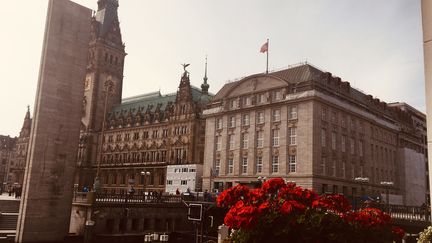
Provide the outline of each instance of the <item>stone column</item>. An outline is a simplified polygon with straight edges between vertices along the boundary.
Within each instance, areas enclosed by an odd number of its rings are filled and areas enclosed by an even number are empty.
[[[429,168],[430,170],[432,167],[432,1],[428,0],[422,0],[421,5],[422,11],[423,33],[423,39],[424,59],[426,98],[427,129],[428,162]],[[432,182],[430,174],[429,176],[429,187],[432,191]],[[432,193],[430,193],[431,198],[430,202],[432,202]]]
[[[90,32],[91,10],[68,0],[49,0],[48,9],[35,105],[26,167],[23,185],[23,191],[17,228],[16,242],[61,242],[68,233],[70,221],[74,171],[78,146],[81,113],[87,57]]]

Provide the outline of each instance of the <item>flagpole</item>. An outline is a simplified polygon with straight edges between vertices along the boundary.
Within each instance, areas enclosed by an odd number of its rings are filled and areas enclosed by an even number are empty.
[[[267,37],[267,52],[265,53],[267,53],[266,68],[266,74],[268,74],[268,65],[269,51],[269,40]]]

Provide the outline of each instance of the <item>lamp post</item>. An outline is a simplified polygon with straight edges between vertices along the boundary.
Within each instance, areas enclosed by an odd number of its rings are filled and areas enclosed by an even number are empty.
[[[369,182],[369,178],[367,177],[358,177],[354,178],[355,179],[353,180],[359,183],[360,183],[361,187],[361,193],[364,194],[365,194],[365,191],[363,187],[364,184],[368,184]]]
[[[264,182],[265,182],[267,178],[264,176],[260,176],[257,178],[259,187],[261,187],[263,183]]]
[[[391,187],[395,184],[391,181],[383,181],[379,183],[386,188],[386,205],[388,213],[389,211],[389,204],[390,206],[389,199],[389,191],[390,187]]]
[[[146,176],[152,175],[151,174],[151,172],[149,171],[144,171],[144,170],[140,172],[141,175],[143,179],[143,193],[145,199],[146,182]]]
[[[364,194],[360,196],[363,196],[365,194],[366,194],[364,189],[363,186],[364,184],[368,184],[369,182],[369,178],[367,177],[358,177],[354,178],[354,181],[360,183],[361,188],[361,192],[359,193]],[[357,201],[355,197],[354,201],[355,199],[355,206],[357,206]]]
[[[97,167],[96,176],[94,179],[94,191],[96,192],[100,192],[100,182],[99,178],[100,174],[100,165],[102,158],[103,137],[104,136],[105,128],[105,124],[107,108],[108,99],[109,95],[114,93],[114,83],[109,77],[105,82],[104,84],[105,88],[105,94],[104,107],[102,125],[99,142],[98,151]]]

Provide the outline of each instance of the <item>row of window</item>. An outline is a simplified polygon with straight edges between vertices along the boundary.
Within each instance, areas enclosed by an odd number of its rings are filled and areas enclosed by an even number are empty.
[[[344,114],[339,115],[338,111],[332,110],[329,112],[329,109],[327,107],[322,107],[321,115],[322,121],[329,121],[328,114],[330,113],[330,122],[336,125],[339,125],[343,128],[349,128],[353,131],[357,129],[361,132],[365,133],[365,126],[363,121],[358,121],[353,117],[349,118],[349,116]],[[371,134],[372,138],[383,141],[389,143],[396,144],[396,135],[392,134],[385,130],[375,126],[371,125],[370,130],[371,128]],[[349,120],[349,125],[348,123]]]
[[[139,140],[140,138],[144,139],[153,138],[167,138],[170,134],[170,129],[162,129],[162,133],[160,133],[160,130],[155,130],[151,131],[151,133],[148,131],[144,131],[140,137],[140,132],[134,132],[132,135],[133,140]],[[173,129],[172,134],[173,135],[189,134],[189,130],[188,126],[177,126]],[[131,133],[127,133],[123,135],[118,133],[115,137],[115,141],[117,142],[126,141],[130,141],[131,139]],[[104,138],[104,142],[105,142],[107,138],[109,143],[115,142],[114,141],[114,135],[106,135]]]
[[[272,129],[271,136],[270,141],[271,139],[271,147],[278,147],[280,144],[280,129]],[[288,128],[289,136],[289,145],[297,145],[297,128],[295,127]],[[240,146],[243,150],[249,148],[249,134],[245,132],[240,134]],[[263,148],[265,143],[264,135],[264,131],[256,131],[256,148]],[[231,133],[228,137],[228,144],[227,148],[230,150],[235,150],[235,135]],[[215,145],[216,151],[221,151],[222,147],[222,136],[215,136]]]
[[[174,173],[183,173],[192,172],[196,172],[196,169],[194,168],[175,168],[174,171]]]
[[[168,156],[168,152],[165,150],[152,151],[138,152],[125,153],[105,154],[102,157],[102,163],[125,163],[148,162],[166,162],[170,159],[170,161],[185,162],[187,157],[187,149],[183,148],[174,148],[170,154],[170,158]]]
[[[180,183],[180,185],[187,185],[187,180],[181,180]],[[173,181],[171,180],[167,180],[167,185],[173,185]]]
[[[246,95],[241,97],[233,98],[229,100],[229,109],[234,109],[242,107],[247,107],[251,106],[255,104],[265,104],[269,102],[271,97],[271,101],[281,101],[283,98],[283,90],[279,89],[268,92],[264,92],[256,94],[250,95]]]
[[[338,139],[338,136],[336,132],[331,132],[331,149],[333,150],[337,150],[338,145],[338,141],[339,139],[340,145],[340,151],[343,152],[348,152],[347,149],[347,142],[348,142],[349,147],[349,151],[353,156],[356,152],[355,145],[356,142],[355,139],[350,137],[348,140],[346,135],[343,135]],[[324,127],[321,130],[321,145],[324,149],[327,145],[327,131]],[[358,147],[358,151],[357,151],[359,156],[364,156],[364,143],[362,140],[358,140],[360,141],[357,141]]]
[[[322,175],[337,177],[346,178],[350,178],[352,179],[359,176],[364,178],[365,174],[364,171],[364,166],[360,164],[358,172],[356,169],[356,166],[353,164],[349,164],[350,168],[349,175],[347,173],[347,165],[346,161],[340,161],[340,165],[338,159],[334,159],[330,162],[328,162],[326,157],[321,158],[321,169]],[[394,177],[393,171],[391,169],[390,171],[382,169],[371,167],[370,170],[370,174],[371,178],[370,178],[373,182],[388,181],[393,181]],[[339,172],[336,170],[339,169]]]
[[[102,175],[101,178],[101,183],[106,184],[117,185],[117,184],[121,185],[126,184],[128,183],[127,179],[132,180],[136,179],[134,174],[130,175],[123,174],[117,175],[119,174],[109,174],[107,175]],[[155,185],[155,184],[156,178],[158,183],[157,185],[165,185],[165,178],[163,174],[154,175],[153,173],[148,176],[143,176],[139,175],[139,184],[143,185],[145,181],[146,185]]]
[[[279,109],[273,109],[271,113],[271,121],[273,122],[277,122],[281,121],[281,110]],[[298,118],[297,115],[297,106],[290,106],[288,110],[288,119],[290,120],[294,120]],[[265,123],[266,119],[264,111],[259,111],[257,112],[256,113],[256,124],[261,124]],[[241,124],[242,126],[246,126],[250,125],[250,114],[242,114],[241,117]],[[235,128],[236,126],[236,116],[234,115],[228,117],[228,128]],[[223,129],[223,119],[221,118],[217,118],[216,121],[216,129]]]
[[[297,172],[297,159],[296,155],[288,155],[288,172]],[[280,164],[279,163],[279,156],[275,155],[271,157],[271,164],[270,168],[272,173],[278,173]],[[248,174],[248,157],[242,157],[240,162],[240,174]],[[255,173],[263,173],[263,156],[257,156],[255,162]],[[227,174],[234,174],[234,159],[229,157],[226,164]],[[213,172],[216,177],[220,174],[221,163],[221,159],[216,159],[214,163],[214,170]]]

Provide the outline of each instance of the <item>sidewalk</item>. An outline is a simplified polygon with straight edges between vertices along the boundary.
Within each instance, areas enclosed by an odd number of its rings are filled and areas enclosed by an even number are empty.
[[[20,199],[16,199],[14,194],[10,194],[12,195],[10,197],[8,193],[4,193],[0,195],[0,201],[5,200],[13,200],[20,201]]]

